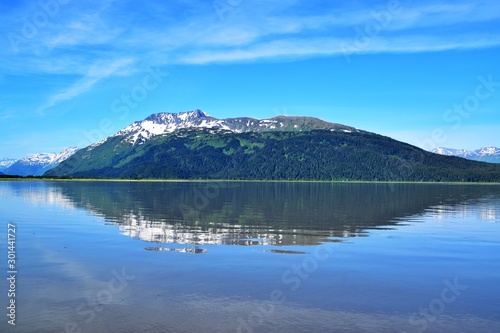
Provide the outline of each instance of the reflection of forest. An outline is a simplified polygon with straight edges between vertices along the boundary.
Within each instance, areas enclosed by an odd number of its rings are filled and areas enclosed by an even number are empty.
[[[478,203],[492,197],[500,196],[500,186],[490,185],[437,184],[339,183],[291,182],[78,182],[51,182],[49,192],[59,192],[67,200],[75,205],[118,225],[123,234],[152,242],[187,244],[224,244],[247,245],[268,244],[272,245],[317,244],[331,237],[345,238],[366,235],[365,229],[395,226],[403,218],[423,213],[427,210],[439,207],[454,207],[458,205]]]

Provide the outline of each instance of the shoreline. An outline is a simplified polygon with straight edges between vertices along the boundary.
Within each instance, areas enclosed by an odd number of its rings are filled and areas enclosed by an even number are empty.
[[[257,183],[323,183],[341,184],[343,183],[374,184],[426,184],[431,185],[435,184],[440,185],[500,185],[500,182],[469,182],[449,181],[445,182],[421,181],[378,181],[356,180],[289,180],[249,179],[129,179],[107,178],[44,178],[32,177],[34,178],[18,177],[0,177],[0,182],[5,181],[45,181],[72,182],[70,181],[79,182],[142,182],[195,183],[204,183],[219,182],[234,183],[238,182]]]

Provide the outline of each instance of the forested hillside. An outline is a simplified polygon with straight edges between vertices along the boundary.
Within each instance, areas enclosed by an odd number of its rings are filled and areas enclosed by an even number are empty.
[[[378,181],[445,181],[500,182],[500,165],[477,162],[455,157],[437,155],[387,137],[363,131],[351,133],[343,131],[317,130],[298,132],[259,132],[236,133],[228,131],[205,129],[187,129],[159,136],[139,145],[124,142],[120,136],[112,137],[102,144],[84,148],[45,175],[50,176],[140,179],[255,179],[278,180],[355,180]]]

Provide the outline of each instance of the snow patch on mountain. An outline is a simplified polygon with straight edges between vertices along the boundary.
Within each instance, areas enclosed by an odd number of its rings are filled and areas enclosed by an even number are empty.
[[[4,158],[2,159],[0,159],[0,172],[8,168],[12,165],[17,161],[16,159]]]
[[[230,129],[222,121],[212,117],[199,110],[177,113],[160,113],[151,115],[142,121],[135,122],[117,133],[111,137],[122,136],[126,136],[126,141],[133,144],[142,143],[158,135],[175,132],[180,129],[195,128],[211,128]]]
[[[9,175],[29,176],[27,175],[41,176],[47,171],[55,167],[75,153],[79,149],[71,146],[60,153],[38,153],[29,155],[21,159],[15,161],[8,167],[1,171]]]
[[[254,131],[255,132],[278,130],[296,130],[321,129],[337,129],[349,132],[360,132],[357,129],[339,124],[329,123],[315,118],[307,117],[293,117],[281,116],[269,119],[265,119],[261,120],[247,117],[237,118],[219,119],[211,116],[198,109],[197,110],[177,113],[161,113],[153,114],[141,121],[134,122],[111,137],[123,137],[123,141],[127,142],[133,145],[137,144],[141,144],[156,136],[174,132],[183,129],[200,129],[204,128],[222,131],[229,131],[237,133]],[[106,139],[89,147],[90,150],[108,140]]]
[[[478,149],[473,151],[469,151],[465,149],[456,149],[440,147],[439,148],[433,149],[432,152],[437,154],[451,156],[455,156],[462,157],[468,159],[493,163],[500,163],[500,149],[496,147],[486,147]]]
[[[475,152],[481,156],[494,155],[500,155],[500,149],[496,147],[486,147],[476,150]]]

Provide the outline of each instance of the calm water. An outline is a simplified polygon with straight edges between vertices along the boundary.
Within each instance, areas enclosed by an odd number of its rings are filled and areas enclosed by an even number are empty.
[[[0,240],[3,276],[7,278],[7,236],[8,222],[16,227],[16,326],[7,324],[9,282],[2,278],[0,304],[2,311],[1,332],[401,332],[500,332],[500,185],[480,185],[322,183],[156,182],[7,182],[0,182]]]

